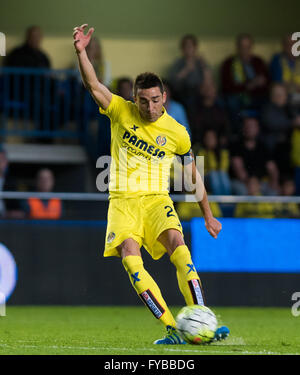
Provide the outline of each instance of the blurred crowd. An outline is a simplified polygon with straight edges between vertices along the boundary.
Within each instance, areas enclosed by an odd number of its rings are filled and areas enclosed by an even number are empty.
[[[300,142],[300,61],[292,55],[292,42],[291,35],[286,35],[282,40],[282,51],[274,55],[270,62],[266,62],[260,57],[253,53],[254,40],[250,34],[239,34],[236,40],[236,52],[224,60],[219,69],[219,85],[215,82],[211,69],[202,56],[198,56],[197,39],[192,35],[184,36],[180,44],[182,57],[175,61],[169,72],[169,81],[175,97],[185,108],[189,122],[193,147],[196,154],[205,156],[205,174],[210,192],[219,195],[228,194],[247,195],[282,195],[286,182],[294,186],[290,193],[300,194],[299,166]],[[250,186],[255,177],[257,181],[257,188],[254,193]]]
[[[218,68],[217,74],[199,52],[199,42],[196,36],[190,34],[183,36],[179,43],[180,57],[170,64],[168,71],[162,79],[167,93],[167,101],[165,105],[167,112],[188,129],[192,142],[192,147],[195,155],[205,156],[205,183],[210,194],[219,195],[282,195],[287,196],[300,195],[300,59],[292,55],[293,40],[290,34],[283,36],[281,42],[281,49],[268,61],[253,53],[255,40],[252,35],[244,33],[236,37],[235,52],[224,60]],[[51,61],[45,52],[41,50],[42,30],[37,26],[32,26],[27,30],[24,43],[10,52],[4,60],[4,66],[46,68],[51,68]],[[96,71],[98,78],[114,92],[128,100],[133,101],[133,81],[131,77],[120,77],[113,80],[109,62],[105,59],[99,39],[93,37],[87,49],[87,53]],[[235,211],[236,216],[241,216],[244,209],[251,217],[251,208],[244,205]],[[296,217],[300,214],[294,206],[292,216]],[[272,212],[280,209],[273,206]]]
[[[56,198],[46,199],[40,199],[35,197],[31,197],[27,199],[0,199],[0,218],[11,219],[59,219],[63,217],[63,204],[61,200]],[[30,191],[34,191],[38,193],[52,193],[55,183],[55,177],[53,171],[48,168],[40,168],[36,174],[33,186],[28,187]],[[0,191],[16,191],[17,180],[7,173],[9,164],[5,150],[1,147],[0,152]]]

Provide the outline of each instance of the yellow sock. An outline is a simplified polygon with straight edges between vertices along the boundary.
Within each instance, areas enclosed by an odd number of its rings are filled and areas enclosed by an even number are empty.
[[[172,314],[168,308],[161,294],[159,287],[153,279],[149,274],[144,268],[142,258],[139,256],[130,256],[132,255],[124,257],[122,261],[124,267],[128,273],[131,282],[133,286],[137,293],[144,303],[150,310],[156,318],[160,320],[165,326],[169,326],[176,327],[176,323]]]
[[[196,271],[192,261],[190,251],[186,245],[182,245],[177,247],[170,257],[171,262],[174,264],[177,270],[177,276],[179,288],[185,299],[187,305],[194,305],[192,304],[204,305],[204,299],[201,282],[199,277]]]

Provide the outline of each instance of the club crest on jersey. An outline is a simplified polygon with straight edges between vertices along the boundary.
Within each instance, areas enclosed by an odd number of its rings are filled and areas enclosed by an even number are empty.
[[[165,145],[167,141],[165,136],[163,136],[159,135],[156,139],[156,143],[160,146],[164,146]]]
[[[110,232],[107,237],[107,243],[111,243],[115,238],[115,236],[116,236],[114,232]]]

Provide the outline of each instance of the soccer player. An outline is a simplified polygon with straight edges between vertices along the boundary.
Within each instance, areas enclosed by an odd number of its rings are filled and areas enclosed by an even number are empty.
[[[111,121],[111,150],[112,160],[110,172],[108,220],[104,256],[119,256],[134,288],[139,296],[157,319],[163,323],[167,330],[166,336],[154,342],[156,344],[186,344],[176,332],[176,322],[165,301],[157,284],[143,266],[140,248],[144,246],[154,259],[158,259],[167,252],[176,269],[179,287],[185,299],[187,305],[204,304],[204,299],[200,279],[193,264],[190,252],[184,241],[182,227],[168,192],[168,181],[171,163],[176,155],[185,156],[190,160],[185,169],[191,185],[196,181],[195,196],[204,214],[206,229],[216,239],[221,229],[221,224],[212,215],[203,183],[194,163],[189,136],[185,128],[168,115],[163,106],[167,98],[160,78],[152,73],[139,74],[134,83],[134,103],[125,100],[119,96],[112,94],[109,89],[99,82],[85,50],[95,29],[91,28],[84,34],[87,24],[74,28],[73,37],[83,83],[99,106],[100,113],[107,115]],[[215,339],[222,339],[228,337],[229,331],[226,327],[219,327],[215,334]]]

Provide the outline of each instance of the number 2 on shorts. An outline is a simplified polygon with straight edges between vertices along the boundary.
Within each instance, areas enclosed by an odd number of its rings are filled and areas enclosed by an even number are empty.
[[[172,207],[167,205],[168,206],[163,207],[166,209],[170,208],[169,209],[169,211],[167,213],[167,217],[175,216],[174,217],[176,216],[173,214],[172,215],[173,209]]]

